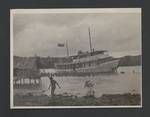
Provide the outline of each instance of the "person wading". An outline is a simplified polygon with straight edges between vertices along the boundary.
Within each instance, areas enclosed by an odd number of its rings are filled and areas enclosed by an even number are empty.
[[[84,85],[84,88],[87,88],[87,95],[85,96],[89,97],[93,97],[95,92],[94,91],[93,87],[94,89],[94,83],[92,81],[88,80],[87,80]]]
[[[48,76],[50,80],[50,84],[48,88],[49,90],[51,86],[51,95],[52,97],[55,96],[54,91],[55,93],[56,85],[60,88],[61,88],[56,80],[53,79],[53,75],[52,74]]]

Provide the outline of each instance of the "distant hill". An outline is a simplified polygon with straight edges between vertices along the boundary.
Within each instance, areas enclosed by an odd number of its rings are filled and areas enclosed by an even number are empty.
[[[43,69],[47,68],[45,69],[50,68],[54,68],[55,67],[55,63],[60,63],[69,62],[73,61],[69,58],[63,57],[37,57],[37,63],[39,68],[42,69]]]
[[[138,56],[125,56],[120,58],[119,66],[136,66],[141,65],[141,55],[136,55]]]
[[[39,69],[43,69],[54,68],[55,67],[55,63],[60,63],[69,62],[73,61],[69,58],[63,57],[38,57],[40,56],[34,57],[24,57],[14,56],[14,62],[15,64],[18,60],[18,62],[22,60],[23,59],[28,59],[28,61],[31,61],[31,59],[36,59],[37,66]]]
[[[40,69],[44,69],[53,68],[55,67],[55,63],[59,63],[70,62],[73,60],[71,58],[61,57],[36,57],[37,68],[38,67]],[[141,65],[141,55],[137,55],[139,56],[125,56],[118,59],[120,59],[119,66],[134,66]],[[14,62],[17,61],[19,62],[20,61],[23,59],[28,59],[30,61],[31,59],[35,59],[35,57],[22,57],[14,56]]]

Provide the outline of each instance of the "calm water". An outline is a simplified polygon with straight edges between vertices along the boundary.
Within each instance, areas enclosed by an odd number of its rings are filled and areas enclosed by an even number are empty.
[[[141,93],[142,79],[141,68],[142,70],[141,66],[135,66],[133,67],[119,67],[118,69],[118,73],[116,74],[105,74],[96,76],[78,77],[54,77],[55,80],[60,84],[61,88],[62,89],[57,88],[56,90],[56,94],[61,94],[66,93],[75,95],[79,96],[83,96],[86,95],[88,89],[84,88],[84,84],[86,80],[90,80],[95,84],[94,86],[95,96],[98,97],[102,95],[102,94],[106,94],[129,93]],[[42,80],[42,90],[46,90],[48,87],[50,82],[48,78],[47,77],[43,77]],[[45,91],[45,94],[49,95],[50,93],[50,91]],[[52,71],[47,69],[47,70],[45,71],[50,72]]]

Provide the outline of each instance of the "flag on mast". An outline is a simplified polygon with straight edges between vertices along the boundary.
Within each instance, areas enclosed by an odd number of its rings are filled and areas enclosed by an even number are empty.
[[[57,46],[60,47],[66,47],[67,55],[68,57],[69,55],[69,51],[68,46],[68,42],[66,40],[66,43],[58,43]]]
[[[58,43],[57,46],[60,47],[64,47],[66,45],[63,43]]]

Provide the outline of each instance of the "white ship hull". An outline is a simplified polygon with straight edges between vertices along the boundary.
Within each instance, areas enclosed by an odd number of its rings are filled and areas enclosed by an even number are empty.
[[[61,75],[84,75],[88,74],[86,75],[90,74],[105,73],[116,72],[117,68],[118,68],[119,60],[112,60],[110,61],[109,61],[102,63],[101,64],[88,67],[82,68],[77,68],[76,70],[70,69],[56,69],[56,74]]]
[[[109,61],[96,66],[92,66],[88,68],[83,68],[77,69],[77,72],[94,72],[92,73],[97,72],[112,72],[116,70],[118,66],[119,61],[117,60],[111,60],[113,61]]]

